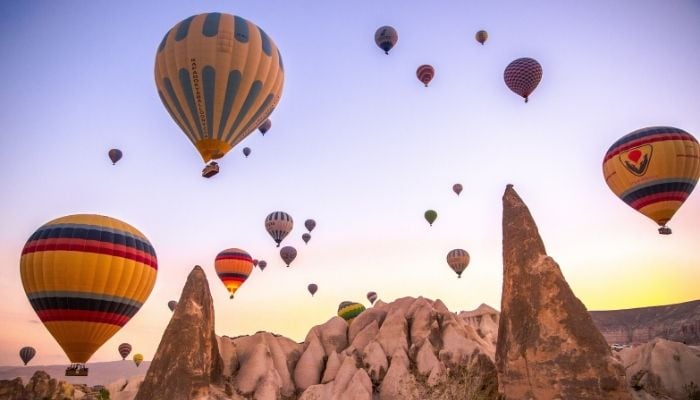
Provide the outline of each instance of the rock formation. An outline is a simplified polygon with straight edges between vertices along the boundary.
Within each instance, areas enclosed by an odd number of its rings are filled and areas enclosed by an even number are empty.
[[[691,345],[700,345],[700,300],[676,304],[623,310],[601,311],[590,311],[594,321],[608,342],[622,344],[643,343],[658,338],[662,338]]]
[[[209,397],[210,384],[219,382],[223,369],[223,363],[220,357],[214,327],[214,312],[213,303],[204,271],[197,265],[189,275],[176,309],[165,331],[147,374],[136,395],[136,400],[144,400],[195,399]]]
[[[700,386],[700,349],[691,347],[683,344],[662,339],[656,339],[642,345],[631,348],[626,348],[619,352],[619,356],[626,370],[632,392],[637,399],[688,399],[686,388],[693,383]]]
[[[503,255],[504,271],[501,310],[496,356],[499,390],[507,399],[631,399],[625,380],[624,368],[612,356],[610,348],[594,324],[584,305],[575,296],[563,276],[556,262],[546,254],[545,248],[534,221],[527,207],[509,184],[503,196]]]

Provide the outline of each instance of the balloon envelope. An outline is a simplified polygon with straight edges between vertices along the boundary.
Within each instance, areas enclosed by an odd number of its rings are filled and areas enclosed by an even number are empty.
[[[371,291],[367,293],[367,297],[368,301],[372,304],[377,300],[378,296],[376,292],[372,291]]]
[[[398,40],[398,36],[397,32],[393,27],[389,26],[381,26],[375,33],[375,43],[388,55],[390,50],[395,46]]]
[[[312,283],[313,284],[309,284],[307,288],[309,292],[310,292],[312,296],[317,292],[318,288],[318,287],[316,284]]]
[[[453,191],[459,196],[461,193],[463,189],[463,186],[460,184],[458,183],[453,185]]]
[[[262,135],[264,136],[266,132],[270,130],[272,124],[270,119],[266,119],[258,128]]]
[[[310,232],[315,228],[316,224],[315,220],[311,219],[307,219],[304,224],[305,224],[306,229]]]
[[[155,80],[159,96],[167,111],[194,145],[205,162],[223,157],[227,152],[262,124],[275,108],[281,97],[284,81],[284,71],[280,53],[272,38],[256,25],[238,16],[217,12],[194,15],[180,22],[168,31],[158,47],[155,64]]]
[[[427,210],[424,214],[425,219],[429,222],[429,223],[431,227],[437,217],[437,212],[433,210]]]
[[[221,251],[215,258],[215,269],[217,274],[230,294],[231,299],[240,287],[249,277],[254,267],[251,256],[244,250],[236,248],[232,248]]]
[[[140,231],[126,223],[107,216],[80,214],[58,218],[40,227],[29,239],[24,247],[20,261],[20,271],[24,288],[30,302],[40,319],[65,352],[72,363],[86,363],[93,353],[131,319],[141,307],[153,289],[157,273],[157,260],[155,252],[149,241]]]
[[[447,262],[450,267],[458,276],[460,279],[462,273],[466,268],[469,265],[470,259],[468,252],[462,249],[454,249],[447,254]]]
[[[247,147],[246,146],[243,150],[243,153],[246,158],[251,154],[251,149]]]
[[[265,260],[261,260],[258,262],[258,266],[261,270],[261,271],[265,269],[267,265],[267,262]]]
[[[504,80],[508,88],[525,99],[528,103],[529,95],[535,90],[542,78],[543,72],[541,65],[535,60],[531,58],[520,58],[511,62],[504,71]]]
[[[171,310],[169,311],[174,311],[177,306],[178,302],[173,300],[172,300],[168,302],[168,308]]]
[[[129,355],[132,350],[132,346],[128,343],[121,343],[118,347],[118,351],[123,361]]]
[[[275,211],[268,215],[265,221],[265,227],[267,231],[277,244],[278,248],[282,240],[290,233],[293,228],[293,220],[291,216],[285,212],[279,211]]]
[[[302,239],[307,245],[310,239],[311,239],[311,235],[309,233],[305,233],[303,234],[302,235]]]
[[[290,246],[286,246],[281,249],[280,250],[280,255],[282,259],[287,265],[288,268],[292,262],[296,257],[297,255],[297,251],[294,247]]]
[[[140,365],[144,358],[142,354],[138,353],[133,356],[133,360],[137,367]]]
[[[121,150],[117,149],[111,149],[110,151],[109,149],[108,155],[113,164],[113,166],[117,162],[122,158],[122,154]]]
[[[358,315],[362,313],[365,309],[364,305],[355,302],[345,301],[339,304],[338,311],[337,315],[345,320],[350,324]]]
[[[19,354],[19,355],[25,366],[26,366],[29,361],[36,355],[36,350],[32,347],[28,346],[20,349]]]
[[[430,82],[433,78],[435,74],[434,68],[430,65],[422,65],[417,68],[416,74],[418,79],[427,87]]]
[[[604,157],[603,164],[603,172],[607,184],[618,197],[631,207],[654,221],[663,228],[687,199],[697,184],[700,173],[700,147],[697,140],[689,133],[681,129],[670,127],[657,126],[640,129],[623,136],[611,146]]]
[[[483,45],[488,38],[488,33],[484,30],[479,30],[475,35],[475,39],[480,43]]]

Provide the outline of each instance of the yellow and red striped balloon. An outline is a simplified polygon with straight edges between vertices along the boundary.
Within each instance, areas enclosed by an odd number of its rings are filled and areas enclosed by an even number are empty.
[[[157,51],[155,65],[155,80],[159,95],[167,111],[195,146],[205,162],[223,157],[227,152],[265,122],[280,100],[284,82],[284,74],[281,56],[273,40],[258,26],[238,16],[221,13],[207,13],[192,16],[180,22],[167,32]]]
[[[603,160],[603,171],[606,182],[612,191],[628,205],[654,221],[661,226],[659,233],[670,234],[670,229],[665,226],[692,192],[700,177],[700,145],[692,135],[681,129],[670,127],[657,126],[640,129],[625,135],[610,147]]]
[[[230,248],[221,252],[216,256],[215,263],[215,269],[217,274],[230,294],[230,298],[233,298],[234,294],[249,277],[254,267],[252,257],[246,251],[236,248]]]
[[[65,352],[72,363],[86,363],[94,352],[128,322],[137,312],[151,293],[157,276],[157,260],[155,252],[147,238],[131,225],[113,218],[97,215],[80,214],[58,218],[40,227],[29,239],[23,249],[20,261],[20,270],[23,286],[32,306],[43,323]]]

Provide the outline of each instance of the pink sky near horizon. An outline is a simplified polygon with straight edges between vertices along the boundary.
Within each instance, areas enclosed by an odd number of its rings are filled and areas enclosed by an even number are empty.
[[[312,326],[330,319],[343,299],[367,303],[364,294],[373,289],[384,302],[410,295],[442,300],[453,311],[473,309],[484,303],[500,309],[501,275],[501,197],[506,184],[513,183],[535,218],[549,254],[559,263],[568,282],[588,309],[617,309],[675,303],[697,299],[700,279],[700,200],[695,192],[670,223],[674,235],[658,236],[655,224],[617,199],[605,184],[600,163],[609,146],[622,135],[649,125],[671,125],[700,136],[700,24],[700,5],[695,2],[632,1],[459,3],[445,0],[430,3],[366,0],[349,4],[312,1],[303,8],[284,1],[177,1],[168,4],[46,1],[1,5],[0,46],[10,67],[0,80],[5,89],[0,110],[4,130],[0,137],[0,263],[0,290],[6,302],[1,316],[10,328],[0,331],[0,365],[19,365],[18,349],[27,344],[38,348],[34,364],[67,364],[67,358],[31,309],[19,277],[19,255],[28,237],[41,225],[60,216],[76,213],[99,213],[124,220],[145,233],[157,251],[160,272],[152,294],[137,315],[93,356],[92,361],[116,360],[118,344],[127,341],[150,361],[170,317],[167,301],[178,298],[188,274],[197,263],[205,269],[216,308],[217,334],[233,336],[267,330],[301,341]],[[279,46],[285,65],[285,88],[269,134],[253,133],[221,161],[222,173],[208,181],[200,177],[201,159],[159,102],[152,76],[155,51],[165,31],[189,15],[213,11],[238,14],[261,26]],[[239,247],[268,262],[266,271],[256,270],[232,301],[213,271],[214,255],[228,247]],[[511,60],[525,56],[537,58],[545,69],[542,81],[527,105],[503,85],[502,72]],[[297,225],[285,242],[300,250],[290,269],[285,268],[262,222],[269,211],[289,211]],[[385,23],[397,27],[400,41],[388,57],[373,44],[374,30]],[[444,257],[452,248],[468,249],[473,261],[459,280],[447,266]],[[437,74],[427,89],[414,77],[417,65],[431,63]],[[304,219],[313,217],[318,223],[307,246],[301,240]],[[110,147],[121,147],[125,157],[113,167],[105,154]],[[489,30],[489,40],[481,47],[472,37],[479,28]],[[440,214],[432,229],[422,218],[429,207]],[[459,198],[450,190],[455,181],[466,187]],[[320,287],[313,299],[305,289],[313,281]],[[248,160],[239,151],[244,145],[253,148]]]

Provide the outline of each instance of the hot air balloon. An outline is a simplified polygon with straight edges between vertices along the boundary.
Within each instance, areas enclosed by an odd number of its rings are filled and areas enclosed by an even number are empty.
[[[246,158],[251,154],[251,149],[247,147],[246,146],[243,150],[243,153]]]
[[[310,232],[315,228],[316,224],[315,220],[311,219],[307,219],[304,224],[309,233]]]
[[[434,68],[430,65],[425,64],[418,67],[416,73],[418,79],[427,87],[430,82],[433,78],[435,74]]]
[[[118,347],[118,351],[122,358],[122,360],[126,360],[124,359],[129,355],[132,350],[132,346],[128,343],[121,343]]]
[[[253,259],[253,265],[257,267],[258,266],[258,262],[259,262],[257,259]]]
[[[293,218],[288,214],[281,211],[275,211],[268,215],[265,221],[265,228],[275,241],[278,248],[282,240],[290,233],[293,228]]]
[[[354,319],[366,309],[363,304],[347,301],[342,301],[339,306],[337,315],[344,319],[350,325]]]
[[[367,293],[367,296],[368,302],[369,300],[372,305],[377,300],[378,296],[376,292],[372,291],[371,291]]]
[[[122,157],[122,151],[118,149],[110,149],[108,153],[108,155],[114,166]]]
[[[670,234],[671,230],[666,225],[692,192],[700,177],[700,147],[697,140],[689,133],[681,129],[670,127],[657,126],[640,129],[625,135],[610,147],[603,160],[603,172],[607,184],[618,197],[631,207],[654,221],[660,226],[659,234]]]
[[[394,47],[398,40],[398,36],[397,32],[393,27],[389,26],[381,26],[375,33],[375,43],[388,55],[390,50]]]
[[[535,90],[541,80],[543,73],[541,65],[535,60],[531,58],[520,58],[511,62],[506,68],[504,72],[504,80],[509,89],[524,98],[526,103],[530,94]]]
[[[459,196],[463,189],[463,187],[461,184],[457,183],[455,184],[454,184],[452,188],[455,193]]]
[[[155,80],[159,96],[168,112],[199,152],[205,163],[222,157],[264,122],[276,107],[281,97],[284,81],[284,70],[279,50],[272,39],[258,26],[238,16],[222,13],[206,13],[192,16],[182,21],[169,30],[158,47],[155,63]],[[209,171],[205,168],[202,175],[207,176]]]
[[[262,272],[263,270],[264,272],[265,267],[266,269],[267,264],[265,260],[261,260],[258,262],[258,266]]]
[[[470,257],[467,251],[460,249],[454,249],[447,254],[447,262],[450,267],[458,276],[460,279],[462,273],[470,263]]]
[[[246,251],[236,248],[232,248],[221,251],[215,258],[215,269],[217,274],[229,292],[231,300],[235,293],[247,279],[254,268],[251,256]]]
[[[280,255],[283,261],[288,265],[285,266],[289,267],[292,261],[296,258],[297,254],[297,252],[295,248],[291,246],[284,246],[280,251]]]
[[[268,117],[258,128],[258,129],[261,133],[264,136],[266,132],[270,130],[272,124],[270,119]]]
[[[488,33],[484,30],[480,30],[475,34],[475,38],[476,40],[477,41],[483,45],[488,38]]]
[[[311,235],[309,233],[305,233],[303,234],[302,235],[302,239],[307,245],[310,239],[311,239]]]
[[[172,300],[168,302],[168,308],[172,311],[174,311],[177,306],[178,302],[173,300]]]
[[[133,356],[133,360],[136,366],[139,367],[144,358],[142,354],[138,353]]]
[[[27,346],[20,349],[19,354],[19,355],[25,366],[26,366],[29,361],[36,355],[36,350],[32,347]]]
[[[310,292],[312,296],[317,292],[318,288],[318,287],[316,284],[312,283],[313,284],[309,284],[307,288],[309,292]]]
[[[157,262],[155,251],[146,237],[139,231],[127,223],[106,216],[81,214],[58,218],[40,227],[29,239],[23,249],[20,261],[20,269],[23,286],[32,306],[43,323],[65,352],[73,365],[67,369],[66,375],[87,375],[87,370],[84,366],[93,353],[133,317],[149,296],[156,280]]]
[[[429,222],[429,223],[431,227],[437,217],[437,212],[433,210],[427,210],[424,214],[424,216],[427,222]]]

